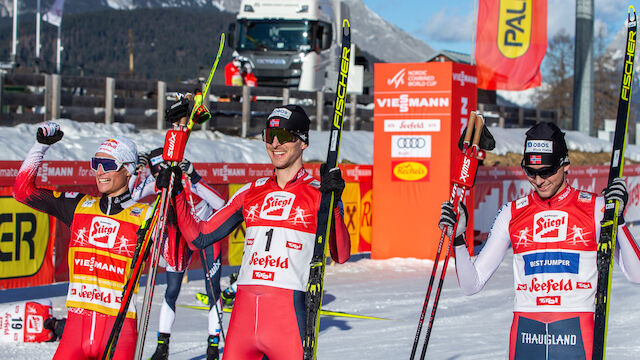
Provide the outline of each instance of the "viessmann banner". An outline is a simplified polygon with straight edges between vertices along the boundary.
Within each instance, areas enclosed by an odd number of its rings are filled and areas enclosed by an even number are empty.
[[[466,126],[470,113],[476,106],[476,79],[474,66],[447,62],[443,63],[375,64],[374,154],[373,183],[375,194],[372,213],[372,258],[405,257],[434,258],[440,233],[437,224],[440,212],[440,204],[449,198],[450,192],[451,160],[462,129]]]

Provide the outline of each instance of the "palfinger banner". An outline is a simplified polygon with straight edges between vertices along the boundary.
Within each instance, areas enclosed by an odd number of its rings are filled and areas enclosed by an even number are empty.
[[[545,55],[547,44],[547,0],[480,0],[479,4],[477,24],[475,57],[477,66],[478,88],[490,90],[522,90],[539,86],[541,81],[540,65]]]

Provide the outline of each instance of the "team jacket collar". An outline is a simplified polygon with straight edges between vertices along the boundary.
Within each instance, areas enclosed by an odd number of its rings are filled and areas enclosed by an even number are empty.
[[[566,203],[575,190],[567,183],[566,188],[556,194],[552,197],[548,199],[543,199],[534,191],[532,194],[532,199],[536,202],[542,204],[543,206],[552,208],[560,206]]]
[[[298,172],[294,178],[289,181],[285,186],[284,189],[297,185],[300,182],[310,177],[310,175],[303,166]],[[277,181],[275,169],[274,169],[273,173],[270,179],[273,185],[279,188]]]
[[[107,195],[103,194],[99,201],[101,211],[107,215],[114,215],[131,206],[134,202],[131,197],[129,190],[117,196],[109,197]]]

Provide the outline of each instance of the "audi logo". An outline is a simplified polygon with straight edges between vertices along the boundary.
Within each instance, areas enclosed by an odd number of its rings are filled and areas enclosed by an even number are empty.
[[[402,137],[397,139],[396,144],[398,148],[407,149],[415,149],[424,148],[426,144],[426,142],[424,138],[412,137]]]

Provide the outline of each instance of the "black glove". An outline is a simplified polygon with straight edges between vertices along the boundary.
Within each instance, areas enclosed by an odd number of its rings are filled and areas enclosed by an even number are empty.
[[[446,234],[449,238],[452,238],[453,232],[453,228],[456,222],[456,215],[453,208],[453,204],[448,201],[442,204],[441,209],[441,216],[438,225],[441,230],[444,230],[445,226],[447,227]],[[466,207],[463,203],[459,203],[459,214],[454,243],[455,246],[466,244],[464,240],[464,235],[466,231],[468,214]]]
[[[138,155],[138,160],[136,166],[136,174],[149,163],[150,159],[150,153],[148,152],[139,152]]]
[[[182,176],[182,172],[179,166],[175,166],[171,167],[163,167],[158,173],[156,180],[156,188],[161,189],[168,188],[170,181],[172,171],[175,175],[174,179],[172,195],[174,196],[180,193],[183,189],[181,178]]]
[[[619,211],[618,215],[619,217],[618,224],[624,224],[624,219],[622,216],[624,212],[625,207],[628,202],[628,194],[625,182],[623,178],[615,178],[610,186],[604,189],[603,189],[602,193],[607,203],[610,200],[617,200],[619,203]]]
[[[61,140],[64,134],[60,129],[59,125],[54,122],[46,122],[38,127],[37,131],[36,138],[39,143],[47,145],[51,145]]]
[[[189,102],[188,98],[184,95],[178,93],[178,98],[176,102],[169,107],[165,112],[165,120],[169,123],[174,123],[179,122],[181,118],[187,117],[188,119],[189,113]]]
[[[183,159],[178,165],[182,171],[184,173],[189,176],[190,179],[192,184],[196,184],[197,183],[201,180],[201,176],[196,172],[192,164],[189,160],[185,159]]]
[[[334,168],[327,171],[326,163],[323,163],[320,168],[321,175],[320,192],[326,193],[333,192],[335,200],[340,200],[345,187],[345,182],[341,175],[341,170],[337,167]]]

